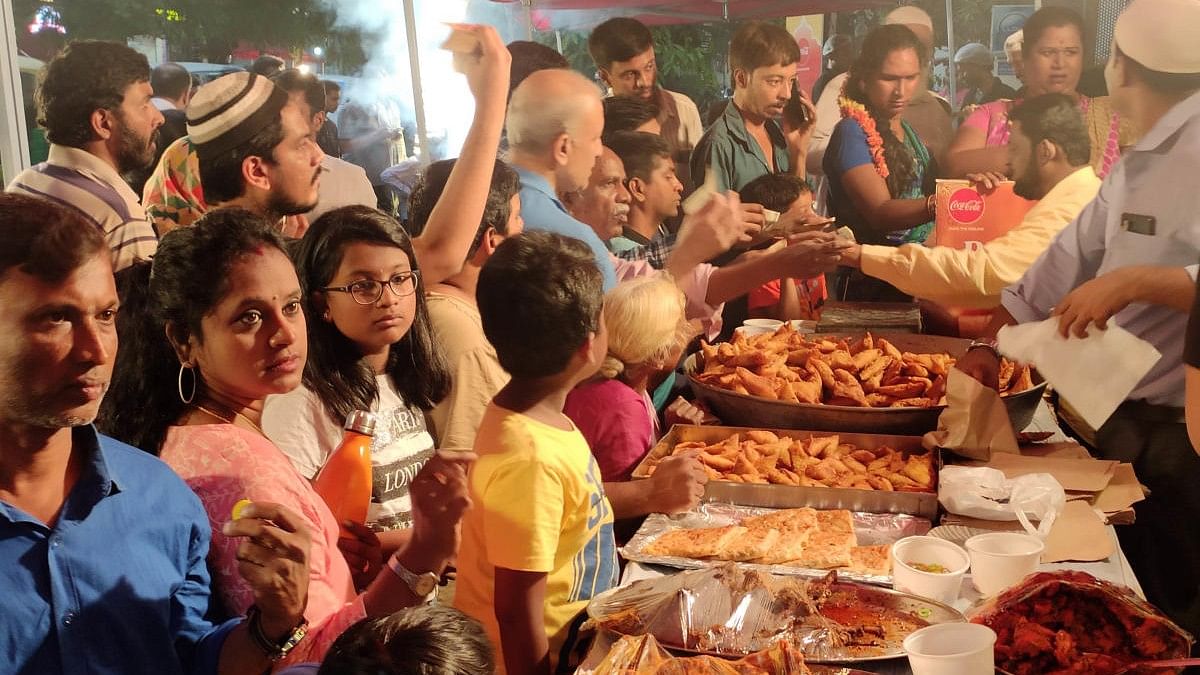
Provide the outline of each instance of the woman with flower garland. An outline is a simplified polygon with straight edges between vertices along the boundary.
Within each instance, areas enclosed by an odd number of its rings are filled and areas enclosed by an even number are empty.
[[[860,56],[851,68],[838,104],[843,118],[835,127],[822,163],[830,185],[829,214],[853,230],[859,243],[894,245],[924,242],[932,229],[934,211],[933,182],[936,172],[930,153],[913,128],[902,120],[902,114],[921,83],[922,67],[927,57],[925,48],[912,31],[903,25],[886,25],[878,28],[866,38]],[[842,268],[835,281],[835,296],[847,300],[905,300],[909,297],[888,284]]]

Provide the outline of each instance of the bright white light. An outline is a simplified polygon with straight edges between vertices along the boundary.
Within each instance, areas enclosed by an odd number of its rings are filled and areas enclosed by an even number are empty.
[[[323,47],[318,46],[313,48],[312,53],[317,57],[322,57],[324,53]]]
[[[305,74],[308,74],[313,70],[309,64],[302,64],[297,67],[299,71]]]

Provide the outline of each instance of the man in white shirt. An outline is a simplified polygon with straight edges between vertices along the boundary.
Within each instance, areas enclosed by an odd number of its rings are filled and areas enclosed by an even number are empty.
[[[597,26],[589,36],[588,49],[610,96],[628,96],[654,101],[659,107],[659,121],[662,130],[661,134],[670,144],[673,158],[682,173],[679,177],[685,186],[690,186],[690,176],[686,175],[691,152],[704,132],[698,109],[694,102],[684,94],[667,90],[657,84],[657,66],[652,35],[644,24],[632,18],[613,18]]]

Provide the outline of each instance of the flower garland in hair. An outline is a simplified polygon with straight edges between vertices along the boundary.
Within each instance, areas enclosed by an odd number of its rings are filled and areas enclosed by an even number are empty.
[[[868,146],[877,172],[882,178],[886,179],[890,173],[884,154],[884,142],[877,128],[875,120],[863,104],[850,98],[845,91],[850,79],[846,79],[838,99],[838,103],[842,118],[854,119],[864,130]]]

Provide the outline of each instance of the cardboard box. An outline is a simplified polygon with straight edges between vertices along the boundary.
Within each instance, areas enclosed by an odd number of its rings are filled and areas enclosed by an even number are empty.
[[[1008,180],[986,195],[975,190],[969,180],[939,180],[936,189],[936,214],[934,234],[929,244],[963,249],[977,249],[987,242],[1006,233],[1020,222],[1036,202],[1021,198],[1013,192],[1014,183]],[[978,337],[991,321],[991,311],[949,307],[926,301],[921,301],[922,318],[930,332],[957,337]]]
[[[1007,180],[990,193],[984,194],[975,190],[968,180],[939,180],[936,189],[937,203],[934,236],[935,245],[964,249],[976,248],[1006,233],[1020,222],[1036,202],[1021,198],[1013,192],[1014,183]]]

